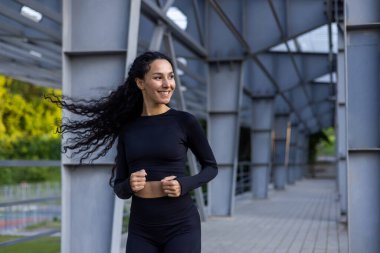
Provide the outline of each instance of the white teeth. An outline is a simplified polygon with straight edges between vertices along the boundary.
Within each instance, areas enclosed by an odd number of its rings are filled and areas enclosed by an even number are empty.
[[[161,91],[163,92],[158,92],[164,94],[165,95],[169,95],[169,91]]]

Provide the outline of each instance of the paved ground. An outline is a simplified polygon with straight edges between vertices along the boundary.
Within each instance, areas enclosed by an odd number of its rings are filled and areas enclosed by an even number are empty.
[[[336,199],[335,180],[321,179],[313,180],[305,179],[293,185],[288,187],[283,191],[270,190],[268,200],[253,200],[248,193],[237,197],[234,217],[220,218],[212,217],[202,224],[202,253],[348,253],[348,242],[346,226],[339,222],[339,204]],[[125,252],[126,235],[124,235],[121,252]]]
[[[346,226],[339,222],[339,204],[336,200],[335,181],[331,180],[309,180],[304,179],[292,186],[287,186],[285,191],[270,190],[268,200],[251,200],[249,193],[239,197],[236,202],[235,213],[231,218],[210,218],[206,223],[202,223],[202,253],[329,253],[348,253],[348,246],[347,231]]]

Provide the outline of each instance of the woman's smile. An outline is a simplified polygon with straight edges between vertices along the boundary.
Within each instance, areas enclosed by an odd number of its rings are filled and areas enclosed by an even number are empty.
[[[166,97],[170,95],[169,94],[172,92],[170,91],[159,91],[160,94]]]

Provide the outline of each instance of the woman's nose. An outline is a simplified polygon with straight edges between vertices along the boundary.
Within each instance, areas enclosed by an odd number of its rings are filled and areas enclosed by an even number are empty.
[[[169,85],[169,80],[165,79],[164,78],[162,84],[164,87],[168,87]]]

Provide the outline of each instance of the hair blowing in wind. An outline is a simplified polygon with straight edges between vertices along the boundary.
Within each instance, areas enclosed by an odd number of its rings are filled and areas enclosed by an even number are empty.
[[[143,96],[135,81],[136,78],[143,79],[145,74],[150,70],[150,63],[157,59],[164,59],[169,61],[173,67],[171,59],[159,52],[145,52],[136,58],[130,67],[126,81],[107,96],[102,97],[98,99],[76,99],[66,96],[62,96],[62,99],[52,93],[44,97],[63,109],[73,114],[84,116],[79,120],[74,120],[66,118],[62,118],[62,124],[57,128],[57,132],[68,136],[62,146],[64,154],[69,150],[73,150],[71,156],[80,156],[80,164],[86,159],[91,158],[91,162],[105,155],[112,147],[122,127],[130,121],[140,116],[143,108]],[[114,175],[115,166],[113,166],[112,173],[110,180],[111,186]],[[93,158],[94,151],[96,154]]]

